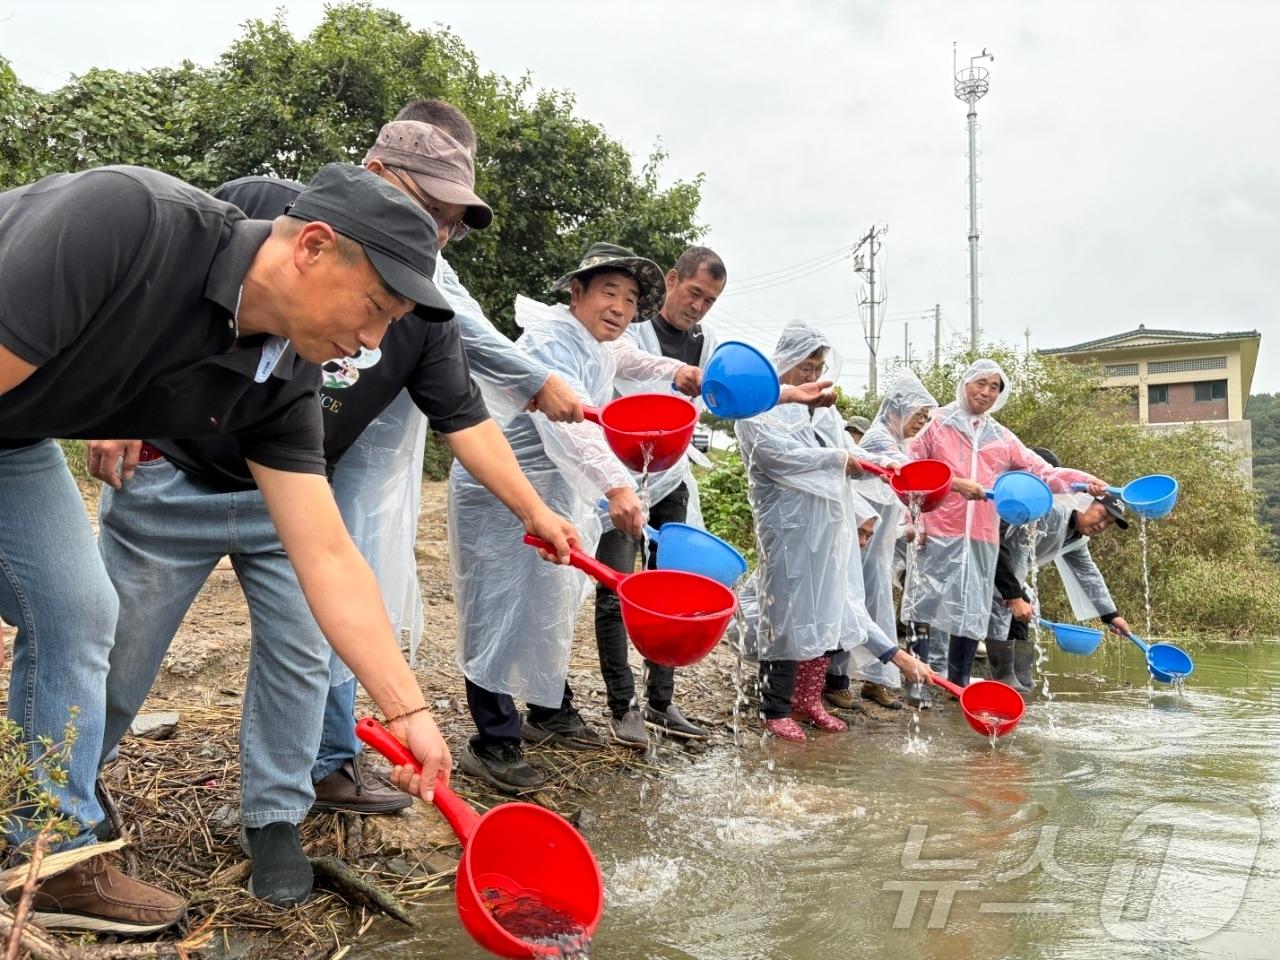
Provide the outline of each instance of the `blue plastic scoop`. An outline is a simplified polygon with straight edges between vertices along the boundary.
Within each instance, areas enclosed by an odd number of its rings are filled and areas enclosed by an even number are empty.
[[[1023,471],[1011,471],[1001,474],[997,479],[993,489],[987,491],[987,498],[994,501],[999,517],[1011,525],[1020,525],[1040,520],[1050,512],[1053,504],[1053,493],[1045,482],[1033,474]]]
[[[1151,675],[1158,682],[1169,684],[1188,676],[1194,671],[1194,663],[1190,655],[1175,645],[1164,643],[1147,644],[1135,634],[1130,633],[1126,636],[1144,652]]]
[[[1114,487],[1106,487],[1108,492],[1122,499],[1126,505],[1145,519],[1152,520],[1163,518],[1171,512],[1176,504],[1179,486],[1176,478],[1168,475],[1149,475],[1135,479],[1122,488]],[[1079,491],[1087,489],[1086,483],[1074,483],[1071,489]]]
[[[1095,652],[1103,638],[1103,632],[1096,629],[1075,625],[1049,621],[1043,618],[1038,618],[1038,622],[1041,626],[1051,630],[1060,649],[1067,653],[1078,655],[1089,655]]]
[[[685,523],[667,522],[657,529],[645,523],[644,529],[647,536],[657,547],[657,568],[661,570],[674,570],[697,574],[711,578],[731,589],[748,570],[747,561],[731,544],[706,531]],[[608,500],[600,499],[599,507],[608,510]]]

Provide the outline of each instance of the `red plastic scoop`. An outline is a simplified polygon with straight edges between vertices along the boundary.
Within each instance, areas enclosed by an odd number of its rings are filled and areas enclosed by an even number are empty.
[[[571,564],[618,594],[625,628],[637,650],[651,662],[669,666],[686,666],[701,660],[721,639],[737,606],[737,599],[731,590],[715,580],[704,576],[675,570],[653,570],[624,575],[577,549],[570,549]],[[551,545],[531,535],[524,535],[525,544],[553,553]]]
[[[920,512],[927,512],[937,507],[951,491],[952,471],[948,465],[938,460],[925,459],[910,462],[902,466],[897,474],[891,470],[873,463],[859,460],[856,464],[864,471],[883,476],[889,479],[891,487],[903,503],[909,506],[913,494],[921,496]]]
[[[500,804],[481,816],[440,781],[434,787],[434,804],[445,817],[464,847],[454,884],[458,916],[471,937],[483,948],[495,955],[508,958],[563,957],[571,950],[583,951],[604,915],[604,885],[601,871],[587,843],[568,821],[541,806],[520,802]],[[356,724],[356,735],[396,765],[408,765],[421,772],[414,756],[377,721],[366,717]]]
[[[691,402],[676,396],[644,393],[618,398],[601,408],[583,405],[584,418],[601,425],[607,442],[616,456],[631,469],[637,471],[659,471],[668,469],[677,463],[687,450],[698,418],[698,412]]]
[[[938,675],[931,675],[930,680],[959,699],[966,720],[973,730],[985,736],[1005,736],[1017,726],[1025,710],[1025,704],[1021,696],[1009,685],[996,681],[979,681],[963,688]]]

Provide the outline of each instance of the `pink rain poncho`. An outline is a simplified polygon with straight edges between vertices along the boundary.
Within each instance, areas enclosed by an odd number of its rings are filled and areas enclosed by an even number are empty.
[[[923,514],[926,542],[918,552],[910,551],[901,615],[903,622],[929,625],[946,634],[979,640],[987,635],[999,541],[999,519],[992,501],[970,501],[953,492],[933,511]],[[1021,469],[1041,477],[1056,494],[1069,491],[1072,482],[1091,482],[1096,478],[1076,470],[1053,467],[1021,443],[1019,439],[992,417],[1007,401],[1011,391],[1009,379],[994,360],[984,359],[972,363],[957,384],[955,402],[945,405],[907,446],[912,459],[936,459],[948,464],[956,478],[971,479],[990,490],[1000,473]],[[965,385],[991,373],[999,376],[1004,386],[988,414],[974,415],[966,405]]]

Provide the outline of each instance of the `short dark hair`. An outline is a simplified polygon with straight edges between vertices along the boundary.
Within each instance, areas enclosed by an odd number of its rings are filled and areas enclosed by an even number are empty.
[[[718,282],[727,278],[727,270],[720,256],[709,248],[702,246],[693,246],[684,251],[677,260],[674,268],[679,280],[686,280],[695,275],[700,268],[705,268],[712,279]]]
[[[474,127],[462,111],[446,101],[436,98],[426,98],[408,102],[395,116],[395,121],[412,121],[430,124],[441,128],[451,136],[468,151],[474,155],[478,143]]]

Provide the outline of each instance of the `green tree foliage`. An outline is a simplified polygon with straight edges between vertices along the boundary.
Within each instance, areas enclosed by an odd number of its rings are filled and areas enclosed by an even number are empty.
[[[754,565],[756,555],[756,541],[751,510],[748,502],[746,472],[740,455],[735,449],[722,457],[710,471],[700,472],[698,487],[704,521],[707,530],[732,544]]]
[[[1176,433],[1155,433],[1123,420],[1112,396],[1100,389],[1100,371],[1047,357],[1023,356],[1006,347],[989,346],[983,355],[996,358],[1011,378],[1015,392],[996,418],[1029,445],[1051,447],[1063,463],[1096,474],[1116,486],[1151,472],[1176,475],[1181,488],[1177,507],[1169,517],[1146,524],[1154,628],[1155,634],[1261,636],[1280,634],[1280,570],[1269,557],[1270,533],[1256,518],[1257,497],[1211,429],[1194,426]],[[1112,529],[1092,541],[1091,547],[1121,611],[1140,632],[1145,626],[1140,526],[1136,521],[1128,532]],[[752,544],[741,459],[725,460],[699,484],[708,528],[739,546]],[[942,366],[915,371],[942,404],[954,400],[956,383],[971,357],[966,352],[952,356]],[[1040,581],[1044,611],[1050,617],[1070,621],[1070,611],[1056,574],[1048,567]],[[880,398],[845,395],[838,400],[843,413],[874,414]],[[1279,454],[1275,446],[1260,447],[1255,433],[1255,449]]]
[[[696,220],[701,178],[664,185],[659,175],[664,154],[657,149],[638,170],[627,152],[598,125],[574,115],[574,99],[564,92],[532,92],[527,77],[513,80],[480,70],[473,53],[450,31],[415,29],[395,12],[360,3],[334,5],[308,37],[293,37],[282,17],[251,21],[214,66],[125,72],[94,69],[46,95],[23,85],[0,57],[0,189],[14,186],[53,172],[114,163],[135,163],[164,170],[205,188],[245,175],[266,174],[306,180],[327,161],[359,162],[381,126],[412,98],[441,97],[459,106],[475,124],[478,138],[477,191],[495,208],[495,225],[449,248],[449,259],[493,320],[512,335],[514,295],[548,297],[550,284],[574,263],[590,241],[604,239],[625,244],[665,266],[703,233]]]
[[[1271,556],[1280,556],[1280,394],[1259,394],[1250,396],[1245,414],[1251,422],[1253,458],[1253,481],[1259,496],[1259,519],[1271,532]]]

